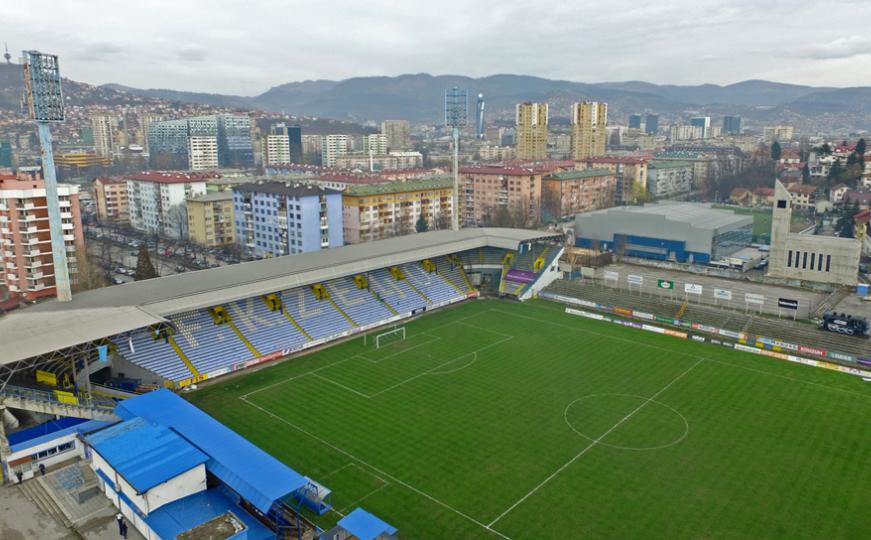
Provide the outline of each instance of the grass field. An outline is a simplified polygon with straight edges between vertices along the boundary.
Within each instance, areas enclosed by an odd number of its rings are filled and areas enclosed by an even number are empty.
[[[482,299],[407,323],[407,339],[376,350],[358,338],[319,352],[212,385],[189,395],[189,399],[290,466],[332,488],[334,508],[342,513],[360,505],[399,528],[402,539],[493,538],[846,539],[868,537],[871,521],[871,385],[859,378],[567,315],[560,305],[542,301],[524,303]],[[316,520],[325,529],[341,517],[332,511]]]

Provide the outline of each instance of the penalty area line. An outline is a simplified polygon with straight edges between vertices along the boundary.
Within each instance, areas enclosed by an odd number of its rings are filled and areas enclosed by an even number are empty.
[[[376,467],[335,445],[276,414],[240,396],[239,399],[263,413],[313,439],[354,461],[359,463],[396,484],[400,485],[442,507],[453,512],[459,516],[480,527],[506,540],[512,540],[511,538],[476,519],[402,480]]]

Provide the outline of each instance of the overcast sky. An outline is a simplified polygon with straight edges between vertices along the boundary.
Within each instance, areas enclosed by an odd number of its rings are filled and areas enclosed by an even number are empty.
[[[498,73],[516,73],[586,82],[637,80],[673,84],[728,83],[754,78],[813,85],[852,86],[871,85],[871,0],[428,0],[301,1],[257,0],[53,0],[47,3],[5,2],[0,11],[0,35],[17,58],[23,48],[59,54],[63,76],[95,84],[115,82],[132,86],[254,95],[284,82],[423,72],[480,76]]]

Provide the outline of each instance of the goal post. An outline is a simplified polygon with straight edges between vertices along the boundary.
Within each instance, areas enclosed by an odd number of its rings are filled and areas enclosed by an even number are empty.
[[[380,333],[374,336],[374,343],[375,349],[379,349],[387,345],[396,341],[402,341],[406,339],[405,326],[397,327],[385,332]]]

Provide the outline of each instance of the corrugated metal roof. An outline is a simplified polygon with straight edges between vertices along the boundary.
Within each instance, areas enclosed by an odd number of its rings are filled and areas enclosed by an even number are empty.
[[[72,302],[48,301],[0,318],[0,363],[10,363],[161,322],[167,315],[195,309],[199,309],[386,267],[488,246],[515,250],[521,242],[562,236],[557,232],[504,228],[469,228],[456,231],[444,230],[419,233],[383,240],[179,274],[88,291],[74,295]]]
[[[120,417],[127,419],[138,417],[144,418],[156,424],[170,428],[208,455],[207,469],[264,513],[268,512],[273,503],[305,486],[307,482],[304,477],[247,440],[169,390],[163,389],[134,397],[119,403],[115,413]]]
[[[360,540],[374,540],[383,534],[394,535],[397,531],[397,529],[370,513],[358,507],[346,516],[339,520],[337,524],[344,529]]]
[[[86,433],[95,431],[109,425],[108,421],[78,419],[68,418],[48,423],[63,426],[58,429],[47,428],[47,423],[36,427],[46,429],[41,434],[29,437],[20,437],[13,439],[13,435],[18,435],[22,432],[18,432],[9,436],[10,449],[13,453],[32,448],[68,435],[76,433]]]
[[[154,424],[143,418],[131,418],[86,437],[87,442],[140,494],[185,472],[207,461],[208,456],[164,425]]]

